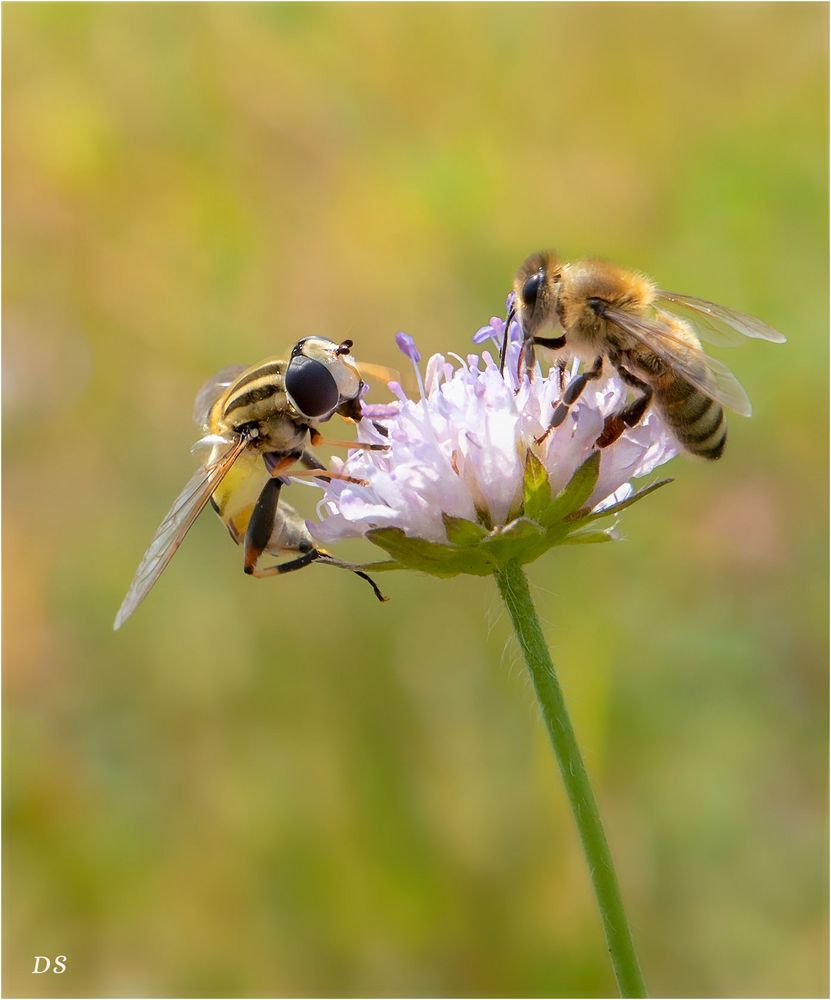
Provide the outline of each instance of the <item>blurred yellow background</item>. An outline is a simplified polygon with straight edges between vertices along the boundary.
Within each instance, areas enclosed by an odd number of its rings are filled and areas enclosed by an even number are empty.
[[[652,273],[663,287],[711,298],[762,317],[790,339],[722,353],[755,400],[754,419],[733,418],[726,456],[717,466],[678,459],[668,469],[677,482],[623,516],[624,544],[556,550],[529,569],[532,585],[593,777],[650,990],[673,996],[799,996],[827,994],[827,113],[827,6],[776,4],[379,5],[19,4],[3,6],[4,298],[5,984],[6,995],[605,995],[615,990],[577,836],[522,665],[492,581],[385,575],[386,606],[349,575],[315,567],[284,580],[251,581],[219,521],[206,513],[138,615],[117,635],[111,621],[152,531],[193,468],[191,411],[195,390],[217,367],[283,353],[303,334],[354,338],[358,357],[404,368],[392,335],[406,329],[424,352],[468,349],[473,331],[502,309],[514,269],[529,251],[554,244],[565,257],[596,254]],[[31,975],[34,955],[68,955],[66,974]]]

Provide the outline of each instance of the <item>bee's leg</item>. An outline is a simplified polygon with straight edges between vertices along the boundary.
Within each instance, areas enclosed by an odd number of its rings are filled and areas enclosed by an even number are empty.
[[[546,338],[534,337],[533,342],[535,345],[544,347],[553,350],[559,350],[566,346],[566,338],[564,334],[562,336],[554,338]]]
[[[511,305],[508,311],[504,325],[503,332],[503,339],[500,354],[500,373],[504,378],[505,365],[507,357],[507,351],[509,340],[510,328],[516,314],[514,305]]]
[[[533,345],[540,346],[554,351],[563,349],[566,344],[566,338],[564,334],[559,337],[553,338],[549,338],[533,337]],[[563,382],[563,374],[565,365],[565,361],[559,361],[558,366],[560,373],[560,386],[562,392]],[[529,379],[533,376],[529,370],[529,372]]]
[[[616,441],[623,433],[626,428],[636,426],[641,420],[653,397],[653,391],[649,385],[618,364],[617,370],[623,382],[641,392],[639,396],[617,413],[606,417],[603,430],[596,443],[599,448],[607,447]]]
[[[521,374],[523,363],[529,381],[533,380],[536,355],[534,347],[539,346],[554,350],[562,349],[566,344],[565,335],[554,338],[533,337],[525,341],[524,348],[521,352],[517,369],[517,393],[521,382]]]
[[[554,407],[554,411],[546,431],[536,440],[537,445],[543,443],[552,431],[563,423],[571,407],[581,395],[589,381],[597,379],[602,374],[603,357],[599,356],[595,360],[593,367],[589,370],[582,373],[569,382],[561,399]]]
[[[551,351],[558,351],[566,346],[566,337],[532,337],[523,344],[523,348],[520,352],[516,371],[517,381],[517,392],[519,392],[519,387],[522,376],[523,361],[525,363],[525,373],[528,377],[529,382],[533,381],[534,375],[534,363],[538,359],[534,347],[546,347]]]

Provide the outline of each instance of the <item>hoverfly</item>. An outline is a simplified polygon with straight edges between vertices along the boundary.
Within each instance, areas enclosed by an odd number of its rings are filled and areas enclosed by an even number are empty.
[[[723,453],[727,431],[723,406],[749,417],[752,407],[745,391],[727,367],[703,352],[698,336],[722,344],[734,344],[746,337],[782,343],[786,337],[757,319],[703,299],[659,290],[649,277],[600,261],[563,262],[552,252],[538,252],[525,259],[514,279],[514,297],[506,322],[501,361],[503,373],[511,321],[517,316],[524,340],[517,368],[518,382],[524,365],[529,374],[534,363],[534,346],[565,351],[591,365],[569,383],[555,407],[548,429],[540,440],[562,423],[589,381],[600,378],[606,358],[622,380],[639,394],[618,413],[609,416],[597,443],[600,448],[610,445],[629,427],[635,427],[653,402],[685,450],[713,461]],[[552,328],[553,336],[539,336],[547,328]]]
[[[142,560],[114,621],[117,630],[139,605],[165,569],[193,523],[209,501],[226,524],[233,540],[244,547],[244,571],[259,578],[298,570],[315,561],[347,569],[369,582],[378,600],[385,600],[374,581],[357,566],[343,562],[315,545],[300,515],[279,499],[286,476],[360,481],[325,468],[305,446],[307,435],[314,446],[323,440],[316,426],[337,414],[354,421],[361,419],[360,399],[365,385],[351,352],[352,340],[337,344],[319,336],[303,338],[294,346],[288,361],[270,359],[251,367],[237,366],[220,370],[197,394],[193,416],[207,433],[196,445],[210,448],[208,459],[188,482],[164,518]],[[293,557],[286,561],[262,568],[257,565],[264,552]],[[331,440],[329,444],[380,449],[386,446]],[[304,469],[292,469],[298,462]]]

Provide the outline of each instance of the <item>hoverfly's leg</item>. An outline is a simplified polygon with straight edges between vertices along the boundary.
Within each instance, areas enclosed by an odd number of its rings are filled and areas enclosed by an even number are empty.
[[[300,463],[306,467],[306,471],[294,471],[289,474],[295,478],[319,478],[324,481],[335,479],[346,481],[358,485],[367,485],[366,480],[360,479],[329,469],[307,450],[303,450],[299,457]]]
[[[263,568],[254,567],[245,571],[259,579],[265,578],[276,575],[280,575],[304,568],[320,558],[320,551],[314,548],[307,552],[293,559]]]
[[[269,473],[272,477],[276,477],[292,466],[298,461],[302,461],[304,454],[309,454],[301,450],[295,450],[290,452],[268,452],[263,454],[263,460]]]
[[[366,480],[356,478],[327,468],[310,452],[304,449],[285,453],[272,452],[263,454],[264,462],[272,478],[277,478],[289,476],[293,478],[317,478],[327,481],[334,479],[344,480],[357,485],[367,485]],[[305,470],[294,470],[290,467],[299,462],[305,466]]]
[[[543,443],[551,432],[563,423],[571,407],[577,400],[584,390],[589,381],[597,379],[602,374],[603,356],[598,356],[595,361],[592,369],[582,373],[569,382],[561,399],[555,406],[548,428],[536,441],[537,445]]]
[[[310,427],[309,430],[311,445],[315,447],[322,444],[339,447],[358,448],[363,448],[369,450],[383,450],[388,446],[362,442],[325,438],[317,429]],[[377,421],[371,421],[373,428],[380,434],[385,437],[389,436],[389,430]],[[355,417],[347,417],[346,419],[355,422],[361,419],[362,415]]]
[[[358,566],[339,560],[332,556],[325,550],[320,549],[316,550],[319,561],[324,564],[334,566],[348,570],[365,580],[370,584],[377,599],[381,602],[385,602],[389,600],[381,591],[372,578]]]
[[[321,466],[320,469],[316,468],[301,470],[295,470],[283,474],[292,478],[310,478],[319,479],[324,481],[337,480],[348,482],[356,485],[365,486],[369,484],[367,480],[354,477]]]
[[[358,485],[366,485],[366,480],[359,479],[328,469],[310,452],[306,450],[298,450],[288,453],[267,453],[262,456],[270,475],[274,478],[289,476],[293,478],[319,478],[323,480],[338,479],[348,481]],[[299,462],[305,466],[305,470],[294,470],[290,467]]]
[[[274,526],[283,481],[280,477],[272,476],[266,482],[259,496],[249,520],[244,539],[244,573],[251,575],[260,575],[262,571],[257,570],[257,563],[270,540]]]
[[[373,580],[357,566],[340,561],[324,550],[316,548],[309,539],[302,538],[293,545],[300,554],[293,559],[260,569],[257,564],[272,537],[279,515],[279,500],[283,482],[279,477],[271,477],[265,484],[250,518],[244,541],[244,570],[246,574],[261,578],[284,574],[301,569],[317,560],[349,570],[368,582],[379,601],[387,600]]]
[[[357,441],[352,441],[322,437],[317,431],[316,436],[311,438],[311,442],[313,446],[324,445],[358,450],[381,451],[389,450],[389,445],[383,444],[379,444]]]
[[[298,545],[299,556],[284,563],[262,569],[256,565],[269,543],[278,517],[278,507],[283,481],[280,477],[271,477],[266,482],[260,494],[249,521],[244,540],[244,573],[260,578],[293,571],[308,565],[320,556],[320,552],[308,541],[301,540]]]
[[[307,450],[304,449],[300,454],[298,459],[305,468],[309,470],[325,470],[325,465],[319,461],[315,455]],[[313,439],[312,444],[316,443]]]
[[[264,578],[276,575],[280,575],[301,569],[316,561],[325,565],[329,565],[348,570],[369,583],[377,599],[381,602],[386,602],[390,599],[385,596],[372,578],[358,567],[341,561],[333,557],[325,550],[314,548],[296,558],[261,569],[257,568],[252,570],[252,575],[258,578]]]
[[[603,430],[596,443],[599,448],[607,447],[616,441],[623,433],[627,427],[635,427],[641,420],[653,397],[653,391],[650,386],[618,364],[617,370],[623,382],[641,392],[639,396],[617,413],[606,417]]]
[[[258,579],[266,578],[271,576],[283,574],[301,569],[320,559],[321,554],[318,549],[312,548],[307,552],[293,559],[263,568],[254,567],[250,570],[246,569],[246,572]]]

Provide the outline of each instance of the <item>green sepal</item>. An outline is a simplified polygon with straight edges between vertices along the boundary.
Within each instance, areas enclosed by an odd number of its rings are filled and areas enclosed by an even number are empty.
[[[511,559],[521,564],[533,561],[554,545],[605,543],[619,538],[613,527],[597,528],[590,522],[612,516],[668,483],[670,479],[657,482],[622,501],[596,513],[587,510],[586,505],[597,484],[600,464],[600,452],[595,452],[578,468],[565,488],[553,500],[547,472],[538,458],[529,451],[526,456],[523,489],[523,513],[506,524],[489,530],[483,524],[447,514],[442,515],[447,538],[446,544],[410,537],[400,528],[376,528],[367,532],[367,538],[384,550],[394,562],[379,564],[378,569],[411,568],[443,579],[462,574],[487,575],[504,568]]]
[[[674,481],[671,477],[652,484],[633,494],[629,497],[600,511],[592,513],[587,512],[581,515],[582,521],[590,521],[605,517],[619,512],[626,508],[631,506],[658,489]]]
[[[545,527],[551,527],[579,509],[585,504],[591,495],[597,483],[600,465],[600,451],[595,451],[576,471],[567,485],[548,506],[539,518],[540,523]]]
[[[560,543],[564,545],[579,544],[588,544],[601,543],[619,540],[619,536],[613,527],[604,529],[594,528],[584,529],[572,532],[565,536]]]
[[[524,563],[534,559],[549,547],[546,541],[546,533],[540,525],[526,517],[521,517],[500,528],[494,529],[482,543],[481,547],[485,552],[492,566],[501,566],[511,559]]]
[[[540,523],[547,509],[551,503],[552,497],[550,484],[547,471],[542,463],[533,452],[529,450],[526,455],[523,488],[523,507],[525,516]]]
[[[469,547],[463,548],[410,537],[400,528],[390,527],[368,530],[366,537],[383,549],[395,560],[403,566],[425,572],[438,577],[450,577],[463,573],[478,575],[487,575],[492,572],[492,567],[484,557],[480,547]]]
[[[443,521],[449,542],[453,545],[464,547],[476,545],[488,536],[488,530],[481,525],[464,518],[443,514]]]

